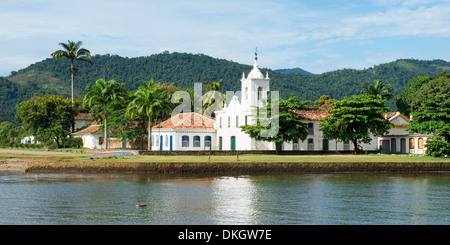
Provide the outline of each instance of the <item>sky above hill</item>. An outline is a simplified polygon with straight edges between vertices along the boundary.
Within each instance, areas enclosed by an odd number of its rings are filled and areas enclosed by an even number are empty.
[[[75,1],[41,0],[0,1],[0,76],[4,76],[46,58],[54,51],[61,48],[58,44],[70,40],[83,42],[83,48],[89,49],[92,54],[115,54],[125,57],[148,56],[166,51],[202,54],[246,64],[253,65],[255,47],[257,47],[260,67],[274,69],[299,67],[313,73],[321,73],[338,69],[349,68],[361,69],[403,58],[410,58],[427,60],[438,59],[450,61],[450,1],[446,0],[242,0],[213,0],[166,0],[162,1],[144,0],[79,0]]]

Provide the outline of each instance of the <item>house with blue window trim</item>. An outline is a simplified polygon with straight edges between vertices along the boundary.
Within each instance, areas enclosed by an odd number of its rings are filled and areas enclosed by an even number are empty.
[[[187,113],[180,113],[170,118],[163,122],[152,127],[152,150],[170,151],[171,150],[175,151],[186,150],[192,151],[197,150],[216,150],[216,138],[215,119],[195,112],[191,112]]]

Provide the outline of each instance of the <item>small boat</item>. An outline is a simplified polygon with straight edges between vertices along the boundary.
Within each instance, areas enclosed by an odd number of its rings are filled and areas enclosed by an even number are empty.
[[[89,157],[91,160],[97,158],[109,157],[113,157],[117,158],[119,157],[123,158],[125,156],[133,156],[135,157],[140,155],[134,152],[121,151],[117,151],[115,152],[104,152],[97,154],[90,155]]]

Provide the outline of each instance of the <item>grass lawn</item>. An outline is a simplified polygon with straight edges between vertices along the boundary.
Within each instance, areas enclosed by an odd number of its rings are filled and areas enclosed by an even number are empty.
[[[25,158],[42,159],[54,161],[78,161],[83,162],[87,161],[110,162],[239,162],[323,162],[450,162],[450,158],[438,158],[426,156],[402,154],[394,155],[371,154],[363,155],[261,155],[217,156],[211,156],[211,157],[203,155],[199,156],[193,155],[163,156],[158,155],[152,156],[146,155],[142,155],[135,157],[128,156],[123,158],[102,158],[91,160],[87,157],[91,154],[88,153],[72,155],[63,155],[56,152],[53,156],[52,152],[47,152],[43,154],[38,151],[32,152],[28,151],[20,154],[0,152],[0,158]]]

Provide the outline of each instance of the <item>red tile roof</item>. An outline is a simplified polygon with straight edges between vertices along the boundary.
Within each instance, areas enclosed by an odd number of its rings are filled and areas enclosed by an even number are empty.
[[[100,129],[101,125],[99,124],[93,124],[81,130],[74,133],[72,134],[102,134],[101,130]]]
[[[302,117],[309,120],[317,120],[325,118],[331,115],[326,111],[333,109],[331,107],[312,107],[311,106],[312,110],[296,110],[294,111]]]
[[[193,112],[189,113],[182,113],[178,114],[171,118],[157,125],[153,126],[154,130],[156,128],[183,129],[214,129],[215,119],[211,117],[205,116],[198,113]]]
[[[89,113],[79,113],[76,117],[75,115],[75,120],[94,120],[93,117],[90,116]]]

